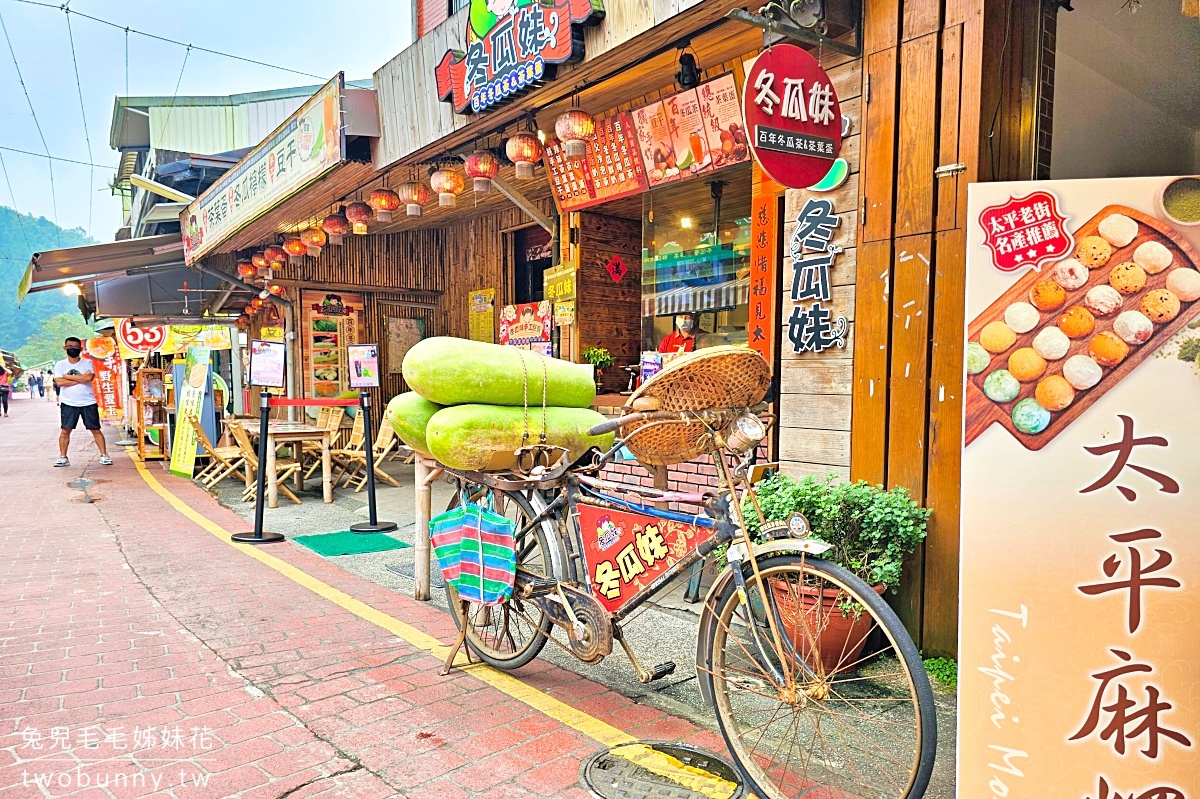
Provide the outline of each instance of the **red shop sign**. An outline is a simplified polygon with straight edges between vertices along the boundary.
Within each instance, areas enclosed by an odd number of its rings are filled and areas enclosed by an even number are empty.
[[[842,132],[840,105],[830,78],[814,57],[800,47],[789,44],[776,44],[759,55],[746,77],[742,100],[745,121],[753,152],[765,172],[777,182],[792,188],[806,188],[813,185],[826,175],[840,151]]]

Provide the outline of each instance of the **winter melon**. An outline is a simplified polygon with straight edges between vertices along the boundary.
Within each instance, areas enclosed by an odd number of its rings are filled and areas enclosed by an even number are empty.
[[[395,396],[387,405],[386,416],[397,436],[408,446],[414,450],[423,454],[430,454],[426,438],[426,429],[429,419],[444,407],[429,401],[412,391]]]
[[[423,340],[409,350],[403,361],[403,376],[409,386],[427,400],[443,405],[478,404],[541,407],[543,403],[543,374],[547,379],[545,404],[549,406],[583,408],[590,408],[595,396],[595,385],[590,373],[585,367],[517,348],[449,337],[436,337]]]
[[[440,462],[452,468],[468,470],[497,470],[511,468],[516,465],[515,450],[522,446],[540,443],[542,424],[542,408],[530,408],[528,415],[529,439],[523,439],[526,428],[526,414],[523,408],[473,404],[446,407],[437,412],[427,425],[426,436],[432,455]],[[604,416],[590,409],[551,407],[546,409],[547,444],[567,449],[572,459],[578,458],[591,446],[606,450],[612,446],[614,435],[588,436],[587,429],[606,420]]]

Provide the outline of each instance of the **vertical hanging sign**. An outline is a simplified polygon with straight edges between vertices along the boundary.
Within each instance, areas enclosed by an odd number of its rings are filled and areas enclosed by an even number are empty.
[[[788,320],[788,336],[795,353],[808,352],[820,353],[835,346],[844,348],[849,324],[843,316],[833,317],[828,304],[832,297],[830,272],[843,247],[830,243],[840,222],[830,200],[809,198],[799,213],[796,228],[790,243],[790,255],[793,267],[793,277],[790,293],[791,300],[796,303]]]
[[[193,426],[185,420],[192,416],[199,422],[209,384],[210,352],[208,348],[196,345],[188,350],[185,361],[183,386],[176,386],[177,396],[176,422],[169,470],[171,474],[191,479],[193,474],[198,437]]]
[[[1164,198],[1181,179],[1159,178],[976,184],[969,187],[966,274],[965,448],[962,456],[958,790],[961,797],[1109,799],[1195,799],[1200,793],[1200,659],[1195,619],[1200,615],[1200,536],[1195,535],[1200,511],[1200,415],[1189,411],[1200,406],[1200,230],[1175,221]],[[1070,219],[1069,230],[1051,230],[1047,245],[1019,263],[996,246],[996,237],[1021,227],[1020,206],[998,232],[996,209],[1019,203],[1036,191],[1047,208],[1030,211],[1027,226]],[[1071,236],[1077,244],[1065,253],[1058,244]]]
[[[751,210],[750,288],[748,336],[750,347],[760,353],[769,363],[773,363],[772,345],[776,326],[776,300],[778,201],[770,181],[756,181]]]

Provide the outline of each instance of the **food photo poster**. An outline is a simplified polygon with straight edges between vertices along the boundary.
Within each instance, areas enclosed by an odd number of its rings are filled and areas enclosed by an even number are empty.
[[[961,511],[958,796],[972,797],[1113,799],[1118,796],[1189,797],[1200,791],[1200,592],[1200,456],[1200,180],[1191,176],[1071,181],[976,184],[969,187],[966,271],[966,362]]]

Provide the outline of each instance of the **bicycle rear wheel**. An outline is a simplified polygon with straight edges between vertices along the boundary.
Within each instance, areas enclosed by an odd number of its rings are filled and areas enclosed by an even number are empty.
[[[760,583],[749,566],[743,567],[748,591],[740,598],[731,578],[706,609],[701,631],[699,675],[703,692],[712,700],[719,726],[732,755],[758,797],[858,797],[862,799],[914,799],[924,794],[932,771],[936,744],[936,720],[932,693],[918,651],[894,613],[876,592],[836,564],[789,553],[759,559]],[[766,609],[775,613],[775,628],[780,630],[782,659],[776,654]],[[781,691],[771,671],[785,672],[791,676]]]
[[[481,660],[498,669],[513,670],[528,664],[540,653],[546,642],[552,623],[548,616],[534,603],[522,599],[515,595],[501,605],[489,606],[468,603],[466,616],[469,622],[466,643]],[[518,574],[529,578],[554,577],[561,561],[554,547],[558,540],[553,518],[549,517],[533,525],[529,525],[544,505],[535,495],[487,490],[491,496],[495,511],[513,521],[516,526],[515,548]],[[458,594],[454,587],[446,584],[448,606],[458,627],[461,623]],[[458,504],[460,492],[456,493],[449,510]],[[486,501],[486,496],[482,496],[472,501]]]

